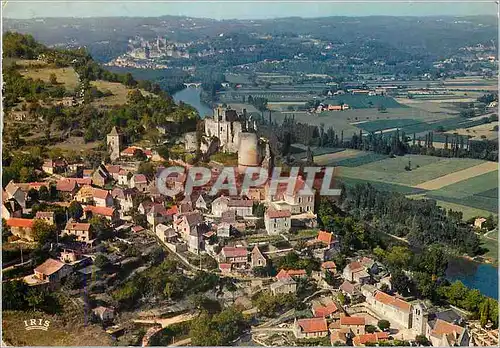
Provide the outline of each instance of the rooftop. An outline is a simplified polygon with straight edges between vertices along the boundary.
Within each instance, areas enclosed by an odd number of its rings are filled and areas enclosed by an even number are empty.
[[[311,318],[309,319],[301,319],[297,320],[297,323],[305,333],[323,332],[328,330],[326,319],[322,318]]]

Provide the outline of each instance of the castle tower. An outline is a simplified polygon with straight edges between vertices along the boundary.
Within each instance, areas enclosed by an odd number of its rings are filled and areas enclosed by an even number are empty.
[[[113,161],[117,160],[120,156],[121,136],[116,127],[113,127],[111,131],[107,136],[107,146],[108,152],[110,155],[111,160]]]

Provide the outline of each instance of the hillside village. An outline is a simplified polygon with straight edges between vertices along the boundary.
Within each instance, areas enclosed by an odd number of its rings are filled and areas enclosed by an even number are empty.
[[[156,176],[139,173],[140,158],[153,163],[157,174],[163,167],[151,151],[137,146],[128,146],[119,128],[114,127],[107,137],[107,146],[112,162],[90,170],[85,162],[69,163],[64,159],[45,161],[41,169],[47,175],[43,181],[24,183],[9,182],[3,193],[2,215],[10,232],[9,243],[50,243],[50,249],[40,264],[33,259],[12,266],[22,271],[13,278],[23,281],[31,289],[69,289],[72,297],[81,297],[80,289],[85,289],[93,297],[91,315],[115,338],[124,335],[127,321],[151,323],[141,344],[145,345],[161,330],[153,316],[141,317],[130,309],[148,305],[116,295],[118,290],[134,273],[143,271],[167,255],[181,265],[185,277],[213,274],[222,279],[232,279],[233,285],[218,295],[225,305],[236,305],[252,323],[247,329],[254,341],[263,345],[424,345],[445,346],[492,345],[498,343],[498,333],[468,320],[468,313],[456,307],[432,305],[430,301],[401,296],[394,290],[390,270],[372,253],[360,250],[347,258],[339,257],[344,241],[339,234],[319,229],[317,218],[318,195],[302,196],[297,193],[306,183],[301,177],[291,194],[283,188],[270,195],[268,183],[253,189],[245,196],[209,195],[210,184],[186,196],[181,194],[173,199],[160,193]],[[202,152],[238,153],[237,175],[250,166],[272,168],[271,150],[265,139],[259,139],[244,115],[231,108],[214,109],[214,118],[206,120],[201,143]],[[170,290],[164,311],[175,313],[194,310],[181,301],[177,306]],[[187,175],[178,175],[167,179],[167,186],[184,188]],[[271,301],[285,301],[275,309],[275,313],[266,313],[265,295]],[[196,151],[192,133],[186,133],[184,144],[186,152]],[[221,170],[222,164],[212,160],[209,165],[215,176]],[[177,158],[175,165],[190,166]]]
[[[8,138],[10,165],[2,193],[3,245],[3,294],[4,322],[13,325],[20,315],[49,316],[54,323],[54,338],[63,331],[74,340],[82,331],[95,333],[96,344],[145,345],[212,345],[255,344],[265,345],[390,346],[409,345],[458,346],[498,344],[498,302],[458,282],[451,284],[443,277],[447,264],[443,246],[454,245],[445,238],[417,253],[407,247],[405,238],[393,235],[392,225],[376,229],[357,215],[354,203],[382,206],[390,197],[380,198],[370,185],[353,189],[340,186],[341,196],[319,197],[320,183],[315,180],[309,196],[298,192],[307,187],[307,176],[301,174],[291,190],[280,184],[274,193],[269,181],[251,188],[243,195],[233,195],[230,189],[214,194],[210,191],[225,167],[231,167],[239,189],[247,169],[263,168],[268,171],[284,163],[278,155],[272,129],[263,129],[243,110],[220,104],[214,110],[214,116],[200,121],[187,106],[174,104],[169,96],[142,92],[129,80],[125,105],[86,107],[107,96],[88,97],[93,87],[82,78],[83,96],[76,91],[69,97],[56,96],[45,99],[68,102],[58,120],[73,116],[70,132],[93,130],[88,142],[95,142],[100,156],[71,155],[51,148],[50,155],[24,148],[18,134]],[[165,186],[180,193],[173,197],[163,194],[161,172],[172,165],[188,170],[196,163],[210,169],[211,181],[185,195],[188,173],[166,177]],[[444,225],[460,226],[450,238],[477,248],[468,234],[494,224],[486,218],[475,220],[474,227],[455,223],[453,212],[444,212]],[[37,110],[13,110],[26,104],[21,92],[11,90],[12,102],[8,111],[10,126],[16,129],[17,113],[48,118],[44,112],[54,105],[42,103]],[[37,344],[14,330],[4,330],[3,340],[10,345]],[[310,150],[305,159],[296,161],[298,166],[315,165]],[[78,120],[88,116],[89,122],[80,130]],[[48,139],[55,148],[61,144],[49,134]],[[90,61],[82,71],[98,69]],[[156,142],[144,140],[153,131]],[[49,340],[47,345],[68,343]],[[44,63],[47,56],[36,55]],[[15,82],[28,80],[17,76]],[[410,202],[404,208],[411,211]]]

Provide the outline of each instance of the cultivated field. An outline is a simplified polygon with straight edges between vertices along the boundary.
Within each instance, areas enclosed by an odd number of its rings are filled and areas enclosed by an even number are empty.
[[[334,163],[334,162],[349,158],[353,158],[366,154],[366,152],[358,150],[351,149],[348,149],[338,152],[314,156],[314,162],[321,165]]]
[[[469,159],[444,158],[429,156],[407,155],[400,157],[384,159],[356,167],[342,167],[340,171],[341,176],[372,181],[377,181],[412,186],[422,190],[426,189],[417,185],[438,178],[451,173],[477,165],[484,162],[479,160]],[[411,172],[404,169],[411,163]]]
[[[498,171],[498,163],[494,162],[485,162],[472,167],[445,175],[432,180],[427,181],[420,184],[415,187],[428,190],[437,190],[449,185],[457,183],[480,175],[494,171]]]
[[[78,75],[72,67],[56,68],[50,68],[46,67],[44,68],[30,68],[26,70],[20,70],[21,74],[25,77],[29,77],[33,79],[39,79],[46,82],[49,82],[51,74],[56,74],[57,82],[65,85],[68,90],[74,90],[78,86],[79,82]],[[34,65],[38,61],[33,61]]]
[[[498,138],[498,131],[494,131],[493,128],[498,125],[498,122],[492,122],[487,124],[483,124],[476,126],[468,128],[461,128],[453,130],[449,132],[450,135],[456,133],[462,135],[470,136],[474,139],[483,139],[483,138],[492,140]]]

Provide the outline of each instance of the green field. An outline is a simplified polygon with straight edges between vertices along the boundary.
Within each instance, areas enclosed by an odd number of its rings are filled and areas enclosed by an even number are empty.
[[[453,172],[461,170],[483,163],[481,160],[449,158],[443,158],[431,156],[408,155],[392,158],[387,158],[367,164],[356,167],[342,167],[339,172],[341,176],[371,181],[376,181],[413,186],[445,175]],[[405,168],[411,162],[412,171],[406,171]]]
[[[386,108],[406,108],[406,106],[397,102],[394,98],[383,96],[378,96],[356,95],[347,94],[331,97],[324,101],[326,103],[336,105],[340,105],[341,103],[348,104],[350,108],[361,109],[372,108],[376,111],[379,106],[383,106]]]
[[[386,155],[368,152],[369,153],[362,153],[358,156],[351,158],[342,159],[336,162],[334,160],[331,165],[346,167],[356,167],[368,164],[382,160],[389,157]]]
[[[338,182],[341,182],[347,186],[354,186],[358,184],[362,184],[369,183],[378,190],[396,192],[408,195],[413,195],[422,194],[426,192],[425,190],[411,187],[402,185],[381,182],[375,181],[364,180],[352,178],[344,177],[340,177]]]
[[[495,235],[497,239],[495,240],[481,236],[480,240],[481,242],[481,247],[488,250],[485,254],[481,255],[486,258],[491,259],[494,263],[498,264],[498,235],[497,231],[492,233],[487,236],[491,237],[495,237]]]

